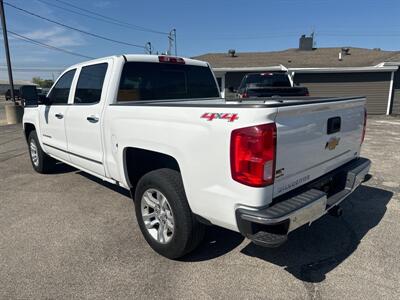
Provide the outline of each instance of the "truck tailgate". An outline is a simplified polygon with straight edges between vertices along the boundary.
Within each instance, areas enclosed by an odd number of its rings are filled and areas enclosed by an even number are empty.
[[[319,177],[355,158],[359,155],[363,129],[365,108],[365,98],[351,98],[349,99],[339,99],[335,101],[308,104],[284,106],[279,108],[275,122],[277,127],[276,166],[276,171],[273,196],[276,197]]]

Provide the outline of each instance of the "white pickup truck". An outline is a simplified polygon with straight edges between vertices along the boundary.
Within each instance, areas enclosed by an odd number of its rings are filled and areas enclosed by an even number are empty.
[[[62,73],[46,97],[25,107],[23,125],[33,167],[38,173],[48,173],[56,161],[61,161],[109,182],[130,190],[135,206],[137,221],[146,240],[155,251],[169,258],[178,258],[193,250],[203,238],[205,224],[213,224],[239,232],[257,244],[275,248],[287,240],[288,233],[305,224],[309,224],[329,211],[339,214],[339,203],[358,187],[369,171],[370,161],[359,156],[364,137],[366,121],[365,97],[339,98],[263,98],[229,101],[222,99],[213,73],[208,63],[179,57],[147,55],[123,55],[98,59],[72,66]]]

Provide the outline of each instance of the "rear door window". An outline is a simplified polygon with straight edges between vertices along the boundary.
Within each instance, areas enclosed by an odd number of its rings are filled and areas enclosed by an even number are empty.
[[[107,63],[98,64],[82,67],[76,88],[74,100],[74,104],[90,104],[97,103],[100,101],[104,80],[106,73],[108,65]]]
[[[121,76],[117,101],[155,100],[168,99],[182,99],[219,97],[219,92],[213,75],[211,71],[208,67],[178,64],[139,62],[127,62],[124,66]]]

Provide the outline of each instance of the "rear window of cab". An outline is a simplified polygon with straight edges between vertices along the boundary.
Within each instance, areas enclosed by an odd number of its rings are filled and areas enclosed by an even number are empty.
[[[219,97],[219,92],[213,75],[209,67],[180,64],[163,63],[141,62],[128,62],[124,65],[121,77],[117,99],[118,102],[129,101],[150,100],[173,99],[204,98]]]

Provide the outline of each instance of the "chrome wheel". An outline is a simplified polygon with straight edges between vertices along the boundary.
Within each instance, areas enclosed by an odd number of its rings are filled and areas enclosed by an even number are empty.
[[[151,188],[145,191],[141,199],[141,215],[145,226],[148,232],[152,237],[154,239],[161,244],[165,244],[171,241],[174,233],[174,217],[169,203],[167,199],[161,192],[156,189]]]
[[[37,167],[39,166],[39,160],[38,151],[36,143],[37,142],[33,139],[31,139],[30,142],[30,153],[33,164]]]

